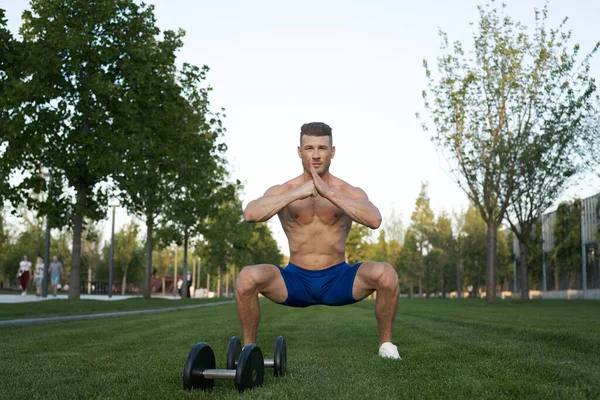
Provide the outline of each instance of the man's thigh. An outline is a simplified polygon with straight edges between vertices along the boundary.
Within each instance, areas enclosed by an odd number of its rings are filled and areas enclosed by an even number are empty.
[[[366,262],[363,262],[359,268],[356,275],[353,286],[353,297],[359,301],[365,298],[374,292],[377,286],[383,270],[386,268],[386,264],[379,262],[370,261]]]
[[[279,268],[274,265],[268,264],[259,264],[256,265],[245,267],[240,274],[240,279],[249,278],[253,280],[256,285],[258,290],[262,295],[275,302],[280,303],[285,302],[288,296],[287,289]],[[244,277],[243,274],[249,275]]]

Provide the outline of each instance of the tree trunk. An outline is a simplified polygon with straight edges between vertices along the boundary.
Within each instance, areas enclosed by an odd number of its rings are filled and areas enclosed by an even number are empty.
[[[441,284],[442,298],[446,299],[446,275],[444,270],[442,270],[441,277]]]
[[[461,258],[457,264],[456,271],[456,282],[457,298],[463,298],[462,276],[462,272],[463,268],[462,264],[462,260]]]
[[[425,265],[425,284],[426,298],[429,299],[430,297],[430,263],[429,259],[427,259]]]
[[[412,299],[413,295],[413,283],[412,279],[409,279],[408,284],[408,295],[409,299]]]
[[[519,259],[520,263],[520,267],[518,272],[521,289],[521,294],[520,296],[521,300],[529,300],[529,293],[528,270],[528,266],[527,262],[528,254],[528,248],[527,244],[523,241],[519,240],[519,248],[520,254]]]
[[[187,264],[188,258],[188,231],[186,230],[184,234],[184,243],[183,266],[183,277],[182,294],[181,298],[188,298],[189,296],[188,275],[188,268]]]
[[[486,285],[486,298],[488,303],[495,303],[496,299],[496,273],[497,251],[497,221],[490,220],[487,224],[488,228],[487,237],[487,262]]]
[[[228,297],[229,297],[229,273],[228,271],[225,275],[225,296]]]
[[[79,182],[76,188],[76,192],[77,204],[75,208],[73,235],[72,254],[70,276],[70,285],[68,299],[80,299],[80,276],[81,254],[82,233],[83,227],[83,214],[85,209],[87,192],[85,182]]]
[[[148,211],[146,218],[146,228],[147,232],[146,239],[146,257],[145,264],[144,279],[143,298],[147,299],[151,298],[152,282],[151,278],[152,270],[152,260],[153,238],[153,234],[154,216],[153,211]]]
[[[217,297],[221,297],[221,296],[224,291],[224,284],[223,279],[224,267],[221,263],[219,266],[218,273],[217,296]]]
[[[88,295],[91,294],[91,288],[92,270],[92,262],[91,259],[89,263],[88,262],[88,266],[87,285],[87,293]]]
[[[419,297],[422,297],[422,278],[423,277],[419,276],[418,283],[418,291]]]
[[[175,250],[175,256],[174,275],[174,286],[173,291],[174,289],[174,295],[176,296],[178,292],[177,285],[177,279],[178,259],[178,246],[176,243]]]
[[[196,287],[197,289],[196,272],[197,268],[196,267],[196,257],[193,257],[192,266],[192,285],[191,285],[193,289],[191,290],[195,291]],[[192,291],[191,296],[194,297],[195,293],[193,292]]]
[[[237,274],[237,268],[235,264],[233,267],[233,272],[232,287],[232,291],[235,297],[236,284]]]
[[[121,291],[121,295],[125,295],[126,291],[127,273],[128,268],[125,268],[124,272],[123,273]]]

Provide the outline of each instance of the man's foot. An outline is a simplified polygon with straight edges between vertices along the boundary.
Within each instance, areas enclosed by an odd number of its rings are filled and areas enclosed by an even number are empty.
[[[26,295],[26,291],[22,291],[21,295],[24,296]]]
[[[379,349],[379,356],[385,358],[397,359],[401,360],[401,358],[398,352],[397,346],[394,345],[390,342],[384,342]]]

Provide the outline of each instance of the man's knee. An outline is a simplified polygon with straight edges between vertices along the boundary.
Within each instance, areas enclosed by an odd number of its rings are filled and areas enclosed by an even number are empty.
[[[389,290],[398,290],[398,276],[394,268],[388,263],[380,263],[380,273],[378,281],[378,287]]]
[[[241,295],[245,295],[254,294],[257,292],[257,281],[255,276],[256,272],[254,266],[247,266],[242,269],[239,274],[237,278],[236,285],[236,292]]]

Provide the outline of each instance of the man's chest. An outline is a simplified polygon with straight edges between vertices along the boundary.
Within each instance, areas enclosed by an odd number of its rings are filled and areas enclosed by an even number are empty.
[[[291,222],[295,222],[301,225],[308,225],[318,223],[326,225],[333,225],[348,218],[342,210],[328,200],[320,196],[305,199],[296,201],[290,204],[283,210],[285,219]]]

